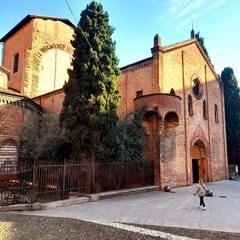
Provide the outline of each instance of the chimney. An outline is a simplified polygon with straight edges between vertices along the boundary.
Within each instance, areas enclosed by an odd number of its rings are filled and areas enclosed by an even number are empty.
[[[159,35],[157,33],[154,38],[154,44],[153,48],[151,48],[152,55],[153,54],[157,52],[160,51],[161,47],[161,39]]]
[[[156,47],[161,45],[161,39],[159,35],[157,33],[154,38],[154,47]]]

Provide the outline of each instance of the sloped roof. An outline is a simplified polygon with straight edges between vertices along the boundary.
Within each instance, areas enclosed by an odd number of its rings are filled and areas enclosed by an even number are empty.
[[[0,69],[3,73],[4,72],[9,75],[10,74],[10,70],[9,70],[6,68],[0,65]]]
[[[75,25],[69,20],[65,18],[53,17],[48,16],[32,15],[28,15],[24,18],[13,28],[5,35],[0,39],[0,42],[4,42],[5,41],[9,38],[15,33],[19,30],[30,21],[35,18],[45,19],[49,19],[55,21],[60,21],[70,26],[71,27],[75,28]]]
[[[163,47],[164,52],[170,51],[175,49],[181,47],[188,45],[189,45],[196,42],[196,41],[195,37],[194,39],[190,39],[183,41],[179,42],[169,45]]]
[[[208,59],[200,44],[199,43],[196,38],[192,38],[194,39],[189,39],[184,41],[178,42],[174,44],[169,45],[162,47],[160,51],[164,52],[163,53],[176,50],[176,49],[193,44],[196,44],[199,50],[203,57],[206,61],[208,65],[212,71],[216,78],[219,82],[220,84],[220,80],[219,77],[214,68],[212,64]],[[152,59],[152,57],[151,57],[133,63],[122,67],[121,66],[120,70],[123,70],[133,66]]]
[[[120,70],[123,70],[133,66],[136,65],[146,62],[153,59],[151,58],[153,57],[148,57],[150,58],[143,59],[139,61],[135,62],[131,64],[125,65],[127,66],[120,67]]]
[[[1,88],[0,86],[0,93],[3,93],[9,95],[21,97],[26,97],[24,95],[15,91],[9,89]]]
[[[28,103],[28,108],[31,108],[30,105],[36,108],[39,112],[42,111],[42,107],[36,103],[31,99],[20,93],[13,91],[9,89],[5,89],[0,87],[0,95],[2,94],[6,96],[10,97],[14,99],[14,98],[18,101],[22,101]]]

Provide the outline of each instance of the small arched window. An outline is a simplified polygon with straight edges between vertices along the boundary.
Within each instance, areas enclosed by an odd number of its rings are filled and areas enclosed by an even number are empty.
[[[190,94],[188,97],[188,110],[189,116],[193,116],[193,107],[192,98]]]
[[[205,99],[203,102],[203,117],[206,121],[207,119],[207,107]]]
[[[170,90],[170,95],[175,95],[175,92],[173,88]]]
[[[218,108],[216,104],[215,104],[214,108],[215,122],[218,123],[219,122],[218,113]]]
[[[179,120],[178,115],[174,112],[170,112],[168,113],[167,113],[164,119],[164,125],[165,133],[167,133],[167,134],[175,131],[177,126],[179,125]]]

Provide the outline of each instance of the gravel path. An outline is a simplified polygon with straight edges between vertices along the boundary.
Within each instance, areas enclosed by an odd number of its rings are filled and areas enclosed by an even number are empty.
[[[147,235],[107,226],[78,220],[74,219],[46,217],[22,215],[7,213],[0,213],[0,239],[3,240],[77,240],[81,239],[88,240],[121,240],[125,239],[130,240],[141,240],[164,239],[159,237],[155,237]],[[240,240],[240,234],[224,233],[177,228],[149,226],[143,225],[136,225],[138,227],[155,230],[155,232],[159,231],[176,235],[199,239],[220,240],[224,239],[229,240]],[[166,239],[174,239],[170,237]]]

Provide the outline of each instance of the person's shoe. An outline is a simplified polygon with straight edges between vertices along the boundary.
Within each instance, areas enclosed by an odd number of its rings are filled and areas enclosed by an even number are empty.
[[[204,212],[206,209],[206,207],[203,207]]]

